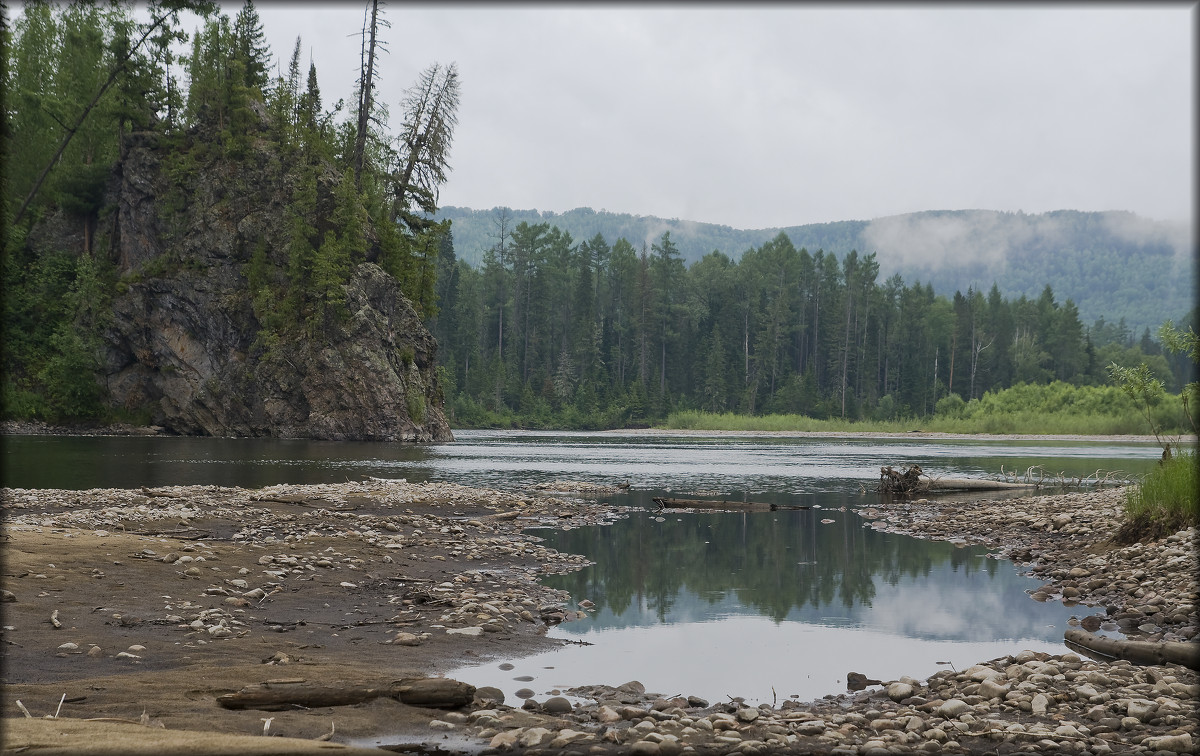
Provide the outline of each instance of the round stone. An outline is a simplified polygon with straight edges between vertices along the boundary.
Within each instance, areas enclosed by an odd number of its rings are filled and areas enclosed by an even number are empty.
[[[573,709],[571,703],[565,697],[559,696],[555,696],[546,700],[542,706],[544,711],[548,713],[557,714],[570,713]]]

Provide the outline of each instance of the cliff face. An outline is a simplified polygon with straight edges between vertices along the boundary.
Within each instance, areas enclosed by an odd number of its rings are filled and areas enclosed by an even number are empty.
[[[113,301],[112,321],[105,334],[104,378],[114,406],[151,412],[152,422],[179,433],[225,436],[269,436],[348,440],[453,441],[443,410],[434,361],[437,345],[393,278],[372,262],[358,264],[345,287],[347,316],[315,333],[299,329],[264,344],[245,273],[251,249],[261,245],[279,265],[287,265],[286,187],[279,160],[257,152],[236,166],[226,164],[181,187],[169,184],[156,146],[133,142],[109,190],[117,214],[113,256],[122,277]]]

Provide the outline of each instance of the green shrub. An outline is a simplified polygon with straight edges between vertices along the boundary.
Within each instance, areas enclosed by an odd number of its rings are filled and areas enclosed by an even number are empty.
[[[9,377],[5,378],[3,392],[3,418],[7,420],[26,420],[43,419],[49,415],[44,397],[32,391],[21,387]]]
[[[425,397],[419,386],[414,382],[409,382],[406,388],[406,403],[409,416],[414,424],[419,425],[424,424],[426,413],[426,402]]]
[[[965,416],[967,409],[967,404],[958,393],[951,393],[946,396],[938,400],[935,406],[935,414],[941,416],[960,418]]]

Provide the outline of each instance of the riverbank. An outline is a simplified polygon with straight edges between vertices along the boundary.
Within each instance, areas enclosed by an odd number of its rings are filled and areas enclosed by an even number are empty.
[[[984,433],[974,434],[912,430],[900,432],[876,431],[782,431],[760,430],[689,430],[658,428],[628,428],[586,432],[592,435],[620,437],[715,437],[810,438],[943,439],[1013,441],[1042,441],[1135,443],[1158,444],[1158,440],[1152,435],[1125,434],[1111,435]],[[160,426],[140,426],[127,424],[66,426],[49,424],[41,421],[10,421],[0,422],[0,435],[77,436],[152,436],[173,435]],[[1192,445],[1199,443],[1195,434],[1169,438],[1173,442]]]
[[[0,424],[0,435],[68,436],[150,436],[171,435],[161,426],[144,426],[128,424],[99,424],[55,425],[40,421],[7,420]]]
[[[240,489],[199,486],[130,490],[4,491],[4,690],[0,694],[6,750],[55,744],[65,752],[162,751],[156,733],[200,730],[279,744],[275,752],[296,752],[284,738],[299,738],[324,748],[340,744],[434,744],[450,753],[539,749],[545,753],[832,753],[1187,752],[1199,741],[1194,726],[1200,684],[1195,671],[1176,665],[1152,667],[1028,652],[929,677],[888,681],[833,699],[756,707],[657,695],[638,684],[536,692],[530,702],[496,701],[497,691],[481,690],[473,707],[443,712],[379,698],[360,704],[276,712],[223,710],[215,699],[248,685],[282,679],[368,684],[405,677],[443,674],[473,660],[496,662],[555,647],[545,628],[577,616],[579,599],[540,586],[539,576],[581,567],[584,559],[544,548],[524,529],[536,524],[561,527],[601,524],[623,515],[590,491],[586,500],[560,493],[505,493],[450,485],[371,480],[361,483]],[[1120,521],[1120,490],[1005,500],[1003,505],[958,500],[886,502],[862,511],[865,526],[989,546],[1048,580],[1035,599],[1078,601],[1082,628],[1112,626],[1152,640],[1196,638],[1195,531],[1121,549],[1106,543]],[[249,753],[244,747],[191,738],[188,753]],[[83,720],[124,729],[99,740]],[[575,707],[561,693],[590,701]],[[37,719],[24,719],[16,700]]]
[[[901,432],[849,431],[777,431],[755,430],[682,430],[651,428],[647,429],[624,429],[594,432],[596,435],[609,436],[715,437],[809,438],[924,439],[999,441],[1050,441],[1132,443],[1158,444],[1158,440],[1152,435],[1082,435],[1060,434],[973,434],[923,431],[917,430]],[[1180,437],[1179,443],[1195,444],[1198,438],[1194,436]]]

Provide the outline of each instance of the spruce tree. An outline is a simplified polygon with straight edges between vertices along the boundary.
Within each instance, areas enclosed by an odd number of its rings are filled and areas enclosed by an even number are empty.
[[[252,0],[246,0],[235,19],[233,30],[234,54],[243,64],[240,81],[249,90],[257,92],[260,97],[267,92],[269,79],[268,68],[271,57],[269,46],[266,41],[260,17]]]

